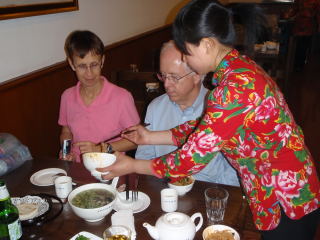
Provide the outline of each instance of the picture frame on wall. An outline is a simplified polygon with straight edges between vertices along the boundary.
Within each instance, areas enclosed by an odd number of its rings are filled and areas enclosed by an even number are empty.
[[[71,11],[75,11],[79,9],[78,0],[0,0],[0,20],[17,18],[33,16],[47,14],[57,13]]]

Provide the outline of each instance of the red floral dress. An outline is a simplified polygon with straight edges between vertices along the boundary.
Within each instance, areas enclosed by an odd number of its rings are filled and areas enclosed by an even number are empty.
[[[319,208],[320,186],[315,167],[311,156],[304,142],[304,137],[301,129],[295,122],[282,94],[273,80],[254,62],[245,56],[240,56],[237,50],[232,50],[220,63],[213,77],[213,81],[217,86],[210,94],[207,101],[207,108],[200,121],[190,121],[171,129],[173,137],[179,147],[177,151],[153,160],[153,170],[160,177],[165,177],[175,178],[196,173],[202,169],[213,157],[216,152],[221,150],[235,169],[237,170],[243,184],[256,226],[260,230],[273,230],[280,222],[280,204],[290,219],[297,219]]]

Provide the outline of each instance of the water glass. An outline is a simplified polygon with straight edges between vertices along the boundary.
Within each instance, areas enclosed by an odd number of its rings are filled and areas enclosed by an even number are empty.
[[[227,191],[221,187],[217,186],[212,187],[208,188],[205,191],[205,195],[206,209],[208,220],[208,225],[217,224],[222,222],[224,218],[225,210],[227,203],[228,197],[229,195]]]
[[[120,225],[112,225],[104,231],[103,235],[103,239],[106,240],[130,240],[131,238],[131,231],[128,227]]]

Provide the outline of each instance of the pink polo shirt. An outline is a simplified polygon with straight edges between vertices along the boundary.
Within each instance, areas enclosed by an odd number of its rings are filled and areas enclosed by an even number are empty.
[[[73,142],[88,141],[98,143],[118,134],[124,129],[128,127],[139,123],[140,121],[134,102],[132,95],[126,90],[115,85],[107,81],[105,77],[103,77],[103,86],[101,92],[92,103],[88,106],[85,105],[80,95],[80,81],[77,85],[65,90],[61,97],[60,112],[58,124],[62,126],[68,126],[73,134]],[[80,157],[80,151],[78,147],[73,147],[72,151],[77,154],[76,162],[81,162]]]

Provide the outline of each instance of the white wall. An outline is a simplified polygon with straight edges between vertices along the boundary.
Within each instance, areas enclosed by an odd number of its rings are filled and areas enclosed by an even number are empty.
[[[88,29],[94,32],[103,40],[105,45],[113,43],[147,31],[164,25],[170,11],[175,8],[181,3],[181,0],[79,0],[79,11],[29,17],[23,18],[4,20],[0,21],[0,83],[64,60],[65,56],[63,48],[66,36],[72,31],[76,29]]]

